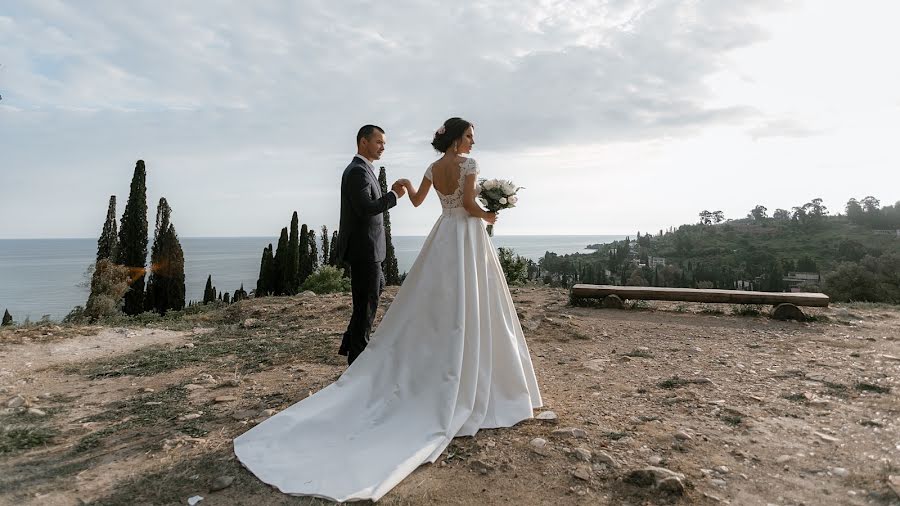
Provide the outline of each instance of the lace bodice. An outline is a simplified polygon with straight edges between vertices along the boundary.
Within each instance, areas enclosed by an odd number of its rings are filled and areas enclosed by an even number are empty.
[[[465,176],[472,174],[479,175],[479,170],[476,161],[471,158],[466,158],[459,164],[460,170],[457,190],[449,195],[444,195],[435,188],[435,191],[439,197],[443,209],[461,208],[463,205],[463,199]],[[434,162],[428,168],[425,175],[429,180],[432,180],[432,169]]]

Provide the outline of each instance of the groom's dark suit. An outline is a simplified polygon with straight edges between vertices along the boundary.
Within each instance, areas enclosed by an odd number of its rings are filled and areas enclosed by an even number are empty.
[[[352,363],[367,345],[384,282],[382,263],[385,258],[386,245],[383,221],[383,213],[397,204],[397,194],[390,192],[383,194],[373,168],[357,154],[342,174],[341,192],[340,224],[338,238],[338,257],[351,266],[352,302],[353,306],[351,319],[340,346],[339,354],[348,356],[348,363]]]

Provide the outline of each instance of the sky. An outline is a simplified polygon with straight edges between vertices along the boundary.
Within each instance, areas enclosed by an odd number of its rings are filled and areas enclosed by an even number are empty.
[[[483,177],[511,179],[522,187],[518,207],[500,214],[496,234],[636,234],[697,221],[700,210],[722,210],[727,218],[742,218],[756,205],[789,209],[820,196],[832,212],[841,212],[847,199],[874,195],[885,205],[900,201],[900,67],[896,63],[900,4],[894,0],[741,1],[509,0],[450,2],[435,0],[378,2],[344,1],[177,2],[41,1],[3,2],[0,15],[0,238],[98,237],[110,195],[116,195],[121,217],[136,159],[146,160],[150,228],[160,196],[168,199],[178,233],[184,237],[277,236],[294,211],[310,226],[334,228],[338,222],[340,175],[355,152],[355,131],[371,122],[385,128],[388,145],[382,161],[391,180],[405,176],[418,184],[428,164],[439,156],[429,146],[434,132],[447,117],[460,116],[475,123],[475,157]],[[402,199],[391,215],[395,235],[427,235],[441,208],[433,193],[419,209]]]

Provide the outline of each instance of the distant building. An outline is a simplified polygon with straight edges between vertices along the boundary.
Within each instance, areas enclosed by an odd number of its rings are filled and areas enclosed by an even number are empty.
[[[896,229],[898,230],[873,230],[874,234],[879,235],[889,235],[894,236],[899,239],[900,239],[900,229]]]
[[[649,258],[648,256],[649,267],[664,266],[666,265],[666,259],[663,257],[658,257],[650,256]]]

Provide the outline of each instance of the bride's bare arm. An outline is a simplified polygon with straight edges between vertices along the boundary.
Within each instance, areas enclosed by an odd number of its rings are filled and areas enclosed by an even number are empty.
[[[463,197],[463,207],[468,211],[471,216],[478,217],[491,224],[496,223],[496,213],[483,210],[475,201],[477,178],[477,174],[470,174],[465,177]]]
[[[399,180],[405,187],[409,197],[410,202],[417,208],[425,199],[432,185],[431,180],[424,176],[418,189],[415,189],[412,184],[408,179]]]

